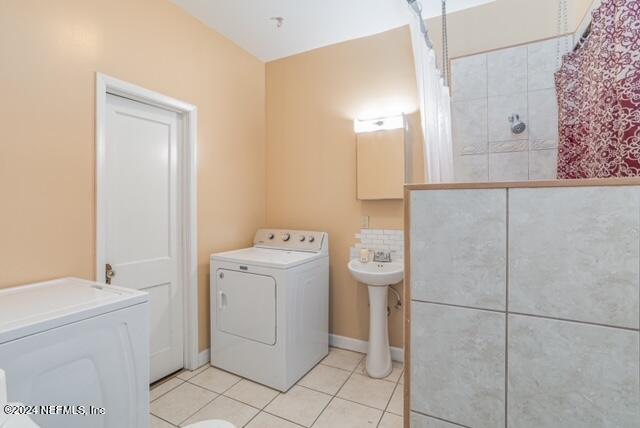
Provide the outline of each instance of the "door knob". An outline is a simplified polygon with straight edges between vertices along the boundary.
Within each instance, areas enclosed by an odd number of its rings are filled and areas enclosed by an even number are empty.
[[[111,284],[111,280],[116,274],[111,265],[112,264],[107,263],[105,266],[105,281],[107,284]]]

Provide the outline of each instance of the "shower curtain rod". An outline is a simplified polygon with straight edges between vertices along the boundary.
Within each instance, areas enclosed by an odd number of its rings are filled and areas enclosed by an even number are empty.
[[[424,20],[422,16],[422,10],[418,0],[407,0],[408,4],[419,19],[420,30],[424,37],[427,46],[431,49],[433,48],[433,44],[430,39]]]
[[[448,60],[447,32],[446,29],[446,0],[441,0],[443,11],[442,15],[443,19],[443,53],[444,57],[443,62],[443,70],[440,69],[436,62],[436,69],[443,81],[445,87],[449,87],[449,80],[450,76]],[[434,49],[433,44],[429,36],[428,30],[424,21],[422,14],[422,9],[418,0],[406,0],[408,4],[417,17],[419,22],[420,31],[423,35],[426,46],[430,49]]]
[[[573,53],[574,52],[580,49],[584,44],[587,40],[591,33],[592,29],[592,23],[589,23],[578,41],[575,45],[573,49]]]

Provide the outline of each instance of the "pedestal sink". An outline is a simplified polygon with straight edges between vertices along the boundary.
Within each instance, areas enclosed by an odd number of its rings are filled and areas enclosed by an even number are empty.
[[[356,280],[368,286],[370,309],[370,317],[369,340],[366,362],[366,370],[368,375],[374,378],[384,378],[392,372],[392,366],[389,342],[387,312],[387,297],[388,291],[387,286],[400,282],[403,278],[403,263],[398,261],[390,262],[375,262],[363,263],[355,258],[348,263],[349,270]]]

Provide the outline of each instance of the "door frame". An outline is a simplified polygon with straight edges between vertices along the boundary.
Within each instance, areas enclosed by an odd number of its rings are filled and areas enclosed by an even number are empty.
[[[129,99],[176,112],[182,116],[181,145],[178,149],[178,174],[181,196],[177,202],[181,220],[178,230],[181,236],[181,254],[179,254],[179,277],[182,283],[183,307],[183,316],[184,364],[186,369],[193,370],[203,363],[199,350],[199,314],[197,231],[197,107],[190,104],[98,72],[96,76],[96,133],[95,137],[96,161],[96,203],[95,208],[96,246],[96,262],[94,273],[95,280],[103,283],[103,278],[97,278],[100,267],[105,264],[105,255],[106,233],[104,221],[105,216],[106,150],[106,112],[107,94],[118,95]]]

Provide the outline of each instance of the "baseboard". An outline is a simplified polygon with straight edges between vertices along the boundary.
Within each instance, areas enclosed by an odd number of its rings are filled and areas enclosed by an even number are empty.
[[[329,342],[330,346],[362,353],[367,353],[368,342],[362,340],[331,334],[329,336]],[[402,348],[394,347],[390,347],[392,360],[402,362],[404,361],[404,351]]]
[[[210,362],[210,349],[206,349],[198,354],[198,368]]]
[[[330,334],[329,337],[329,342],[330,346],[353,351],[362,353],[366,353],[368,348],[368,342],[366,341],[338,335]],[[404,351],[402,348],[394,347],[390,347],[392,360],[400,362],[404,362]],[[198,368],[210,362],[210,349],[207,349],[199,353],[198,358]]]

